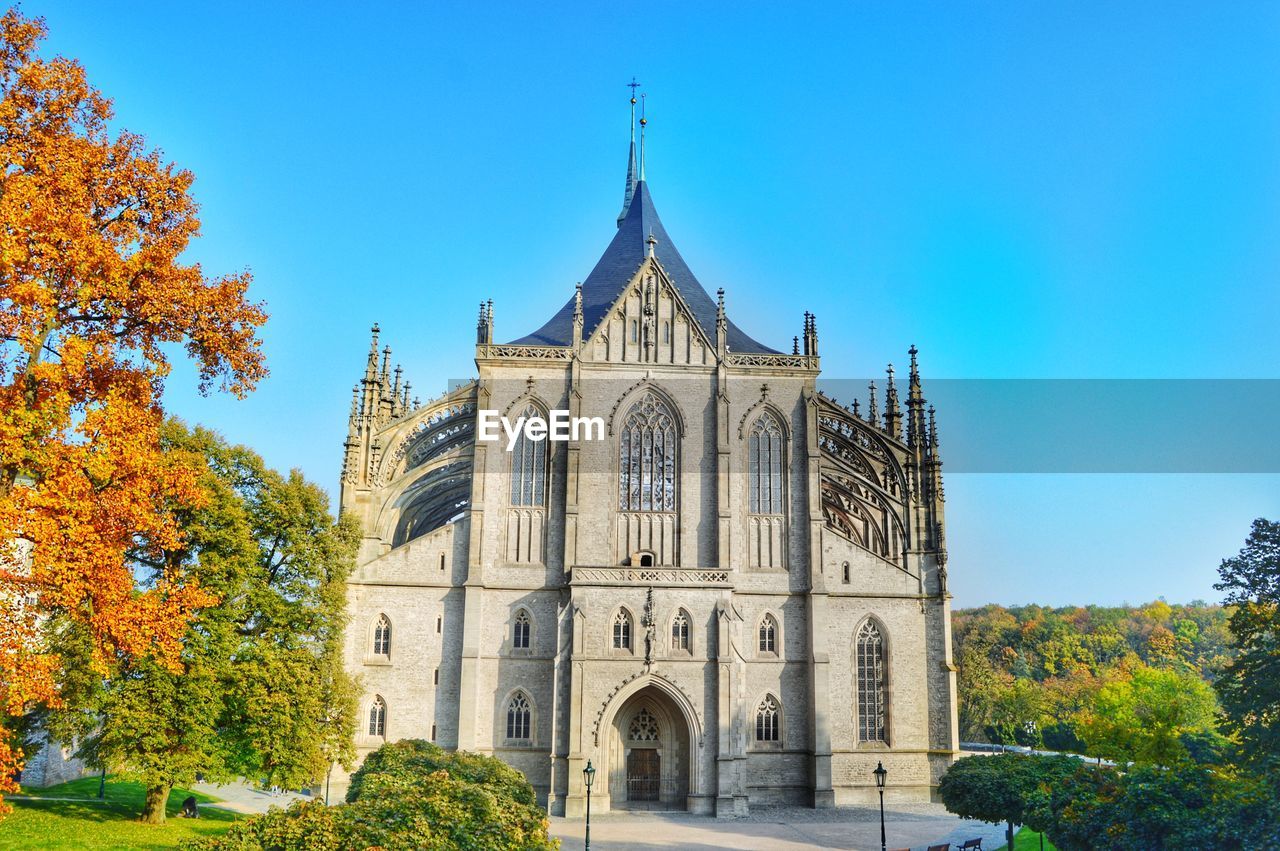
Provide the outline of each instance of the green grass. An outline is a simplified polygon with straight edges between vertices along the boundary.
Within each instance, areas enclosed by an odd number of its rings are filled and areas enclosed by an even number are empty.
[[[97,800],[99,778],[91,777],[40,789],[24,789],[21,794],[39,798],[75,798],[80,800],[11,801],[14,811],[0,820],[0,848],[22,851],[29,849],[165,849],[174,847],[182,840],[218,834],[227,830],[238,815],[224,810],[202,807],[198,820],[176,818],[184,799],[193,793],[202,804],[218,799],[185,789],[173,789],[166,808],[169,819],[165,825],[146,825],[137,821],[144,797],[143,787],[137,783],[107,779],[105,801]]]
[[[1040,851],[1040,834],[1026,828],[1021,828],[1014,835],[1014,851]],[[1046,836],[1043,847],[1046,851],[1056,851],[1055,847]],[[1002,845],[994,851],[1007,851],[1008,846]]]

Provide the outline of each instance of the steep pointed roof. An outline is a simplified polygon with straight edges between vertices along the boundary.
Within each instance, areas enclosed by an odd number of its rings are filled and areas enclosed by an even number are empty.
[[[645,180],[641,179],[635,185],[635,189],[614,237],[581,287],[584,319],[584,340],[591,335],[634,276],[647,254],[646,241],[651,233],[656,241],[655,255],[661,266],[688,306],[708,339],[715,341],[717,305],[692,273],[664,228],[655,208]],[[574,299],[570,298],[562,308],[538,330],[510,343],[514,345],[566,346],[571,343]],[[729,320],[727,345],[731,351],[749,353],[773,353],[777,351],[757,342]]]

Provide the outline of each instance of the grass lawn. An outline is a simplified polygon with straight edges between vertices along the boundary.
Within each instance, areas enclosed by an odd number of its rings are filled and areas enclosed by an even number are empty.
[[[0,821],[0,849],[152,849],[173,848],[182,840],[218,834],[227,830],[238,815],[224,810],[201,807],[199,820],[175,818],[185,797],[192,794],[202,803],[218,800],[207,795],[175,788],[168,800],[168,822],[163,826],[146,825],[137,821],[144,797],[143,787],[133,782],[107,780],[105,802],[97,799],[98,777],[90,777],[41,789],[24,789],[21,794],[42,798],[77,798],[72,801],[11,801],[14,811]]]
[[[1014,837],[1014,851],[1040,851],[1040,834],[1025,828],[1020,828]],[[1045,851],[1056,851],[1055,846],[1045,837],[1044,846]],[[1002,845],[995,851],[1007,851],[1007,846]]]

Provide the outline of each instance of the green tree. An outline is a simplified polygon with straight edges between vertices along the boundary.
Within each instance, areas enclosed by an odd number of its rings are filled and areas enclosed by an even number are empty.
[[[947,810],[959,816],[994,823],[1006,822],[1008,847],[1013,847],[1013,827],[1028,822],[1028,815],[1043,784],[1053,785],[1060,778],[1078,770],[1081,764],[1075,757],[1031,755],[1006,753],[990,756],[976,756],[961,758],[950,767],[939,783],[938,793]]]
[[[325,493],[293,470],[287,477],[267,468],[259,456],[204,429],[189,430],[174,420],[163,429],[165,452],[187,454],[200,463],[203,506],[177,509],[184,535],[179,549],[163,549],[161,560],[148,566],[161,570],[180,565],[218,598],[218,603],[196,611],[182,639],[182,672],[175,672],[152,657],[120,658],[106,681],[87,673],[90,645],[82,631],[67,623],[51,622],[49,633],[69,662],[63,679],[74,692],[70,705],[92,710],[55,716],[56,732],[83,735],[82,755],[148,786],[142,820],[162,823],[170,789],[202,777],[213,780],[247,777],[293,788],[321,778],[332,761],[349,762],[354,721],[353,686],[341,666],[340,653],[345,614],[345,581],[353,565],[358,536],[351,522],[333,522]],[[134,557],[142,561],[155,547],[140,547]]]
[[[1219,568],[1220,581],[1214,587],[1227,592],[1226,603],[1235,607],[1227,624],[1240,654],[1225,667],[1216,684],[1226,718],[1228,731],[1238,737],[1244,757],[1268,775],[1280,787],[1280,524],[1260,518],[1255,520],[1245,545],[1235,557],[1224,560]]]
[[[1056,847],[1065,851],[1161,851],[1165,849],[1234,849],[1275,848],[1280,837],[1277,806],[1267,789],[1255,780],[1208,767],[1183,764],[1175,768],[1139,767],[1123,773],[1108,767],[1085,767],[1041,788],[1027,814],[1028,822],[1050,835]]]
[[[1129,677],[1110,681],[1097,692],[1092,709],[1086,712],[1078,732],[1088,744],[1088,754],[1118,761],[1169,766],[1189,757],[1183,735],[1210,732],[1215,728],[1217,704],[1211,687],[1197,676],[1139,665]]]

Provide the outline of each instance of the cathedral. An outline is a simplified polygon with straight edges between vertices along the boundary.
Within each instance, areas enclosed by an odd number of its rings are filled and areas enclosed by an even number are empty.
[[[553,815],[581,816],[587,804],[584,769],[592,765],[592,811],[663,808],[733,817],[760,803],[829,807],[875,801],[877,765],[884,765],[890,800],[929,800],[958,747],[939,441],[933,410],[926,403],[913,346],[902,401],[890,367],[880,403],[873,383],[865,408],[843,406],[821,392],[818,319],[805,312],[799,334],[778,350],[760,342],[729,319],[723,288],[712,297],[685,262],[659,218],[644,171],[644,120],[638,159],[633,129],[622,212],[601,259],[543,326],[508,342],[495,342],[495,306],[482,302],[476,334],[476,378],[424,404],[414,400],[375,328],[364,375],[354,389],[341,481],[341,508],[363,524],[358,566],[350,579],[346,663],[361,685],[356,746],[361,756],[394,739],[416,738],[496,756],[523,772]],[[566,441],[533,426],[558,414],[597,425]],[[486,440],[485,416],[521,425]]]

